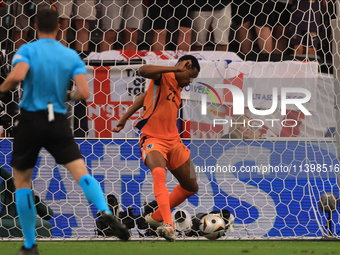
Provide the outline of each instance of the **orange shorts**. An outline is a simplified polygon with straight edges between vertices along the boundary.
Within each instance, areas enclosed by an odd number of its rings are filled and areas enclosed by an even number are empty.
[[[167,163],[167,167],[170,171],[176,169],[185,163],[189,159],[190,155],[190,151],[183,143],[179,137],[172,140],[166,140],[142,134],[140,141],[140,149],[143,161],[146,166],[145,161],[148,153],[152,151],[156,151],[160,152],[163,156]]]

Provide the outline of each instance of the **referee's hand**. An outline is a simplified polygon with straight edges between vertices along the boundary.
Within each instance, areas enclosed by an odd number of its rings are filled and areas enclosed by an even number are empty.
[[[0,93],[0,100],[4,98],[5,97],[5,93],[1,92]]]

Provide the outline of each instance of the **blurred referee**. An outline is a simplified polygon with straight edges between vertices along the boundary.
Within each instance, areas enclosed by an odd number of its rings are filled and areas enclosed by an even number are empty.
[[[44,147],[55,159],[57,163],[65,166],[82,188],[87,199],[95,205],[101,212],[108,225],[115,231],[115,235],[124,240],[129,240],[129,233],[126,227],[116,220],[109,209],[104,194],[98,183],[88,172],[79,149],[73,138],[66,115],[65,100],[78,100],[87,99],[90,94],[86,76],[85,65],[75,51],[67,48],[57,41],[56,37],[59,29],[58,16],[57,12],[51,9],[42,9],[37,12],[35,24],[39,40],[32,43],[24,44],[14,56],[12,64],[14,68],[0,87],[0,98],[9,90],[13,89],[23,80],[23,96],[19,106],[21,112],[15,130],[11,165],[15,179],[14,183],[16,188],[15,201],[25,239],[24,245],[18,254],[39,254],[35,238],[36,211],[31,190],[31,177],[41,148]],[[70,79],[74,80],[77,90],[71,92],[67,91]]]

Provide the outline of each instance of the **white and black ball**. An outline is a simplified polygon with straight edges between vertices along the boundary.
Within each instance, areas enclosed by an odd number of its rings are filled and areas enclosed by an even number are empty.
[[[320,197],[319,206],[319,210],[323,212],[330,213],[332,213],[337,210],[338,201],[338,197],[334,194],[330,192],[329,192],[322,194]]]
[[[207,214],[207,215],[203,217],[200,221],[199,230],[200,230],[202,235],[208,239],[211,240],[215,240],[225,235],[225,221],[219,216],[212,214]]]
[[[192,226],[192,223],[191,216],[186,210],[182,209],[177,209],[172,212],[172,221],[173,219],[175,229],[181,232],[183,232],[185,233],[190,231]]]

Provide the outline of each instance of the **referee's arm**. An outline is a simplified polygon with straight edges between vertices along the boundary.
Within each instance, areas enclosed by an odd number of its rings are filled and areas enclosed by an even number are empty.
[[[19,84],[25,77],[29,69],[29,64],[28,64],[25,62],[20,62],[16,64],[13,69],[10,73],[6,79],[0,87],[0,94],[3,94],[2,95],[10,90],[15,89]]]
[[[70,100],[78,101],[80,100],[87,99],[90,95],[90,93],[87,79],[85,75],[83,74],[77,74],[77,75],[73,77],[73,79],[75,82],[77,89],[74,91],[69,92],[69,96],[68,96]]]

